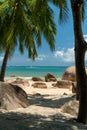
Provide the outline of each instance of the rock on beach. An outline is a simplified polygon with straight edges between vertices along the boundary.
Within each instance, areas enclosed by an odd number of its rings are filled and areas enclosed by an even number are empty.
[[[76,77],[75,66],[70,66],[72,67],[68,67],[63,74],[62,79],[63,80],[69,80],[73,82],[76,82]]]
[[[71,81],[63,80],[58,80],[57,83],[53,84],[54,87],[63,88],[69,89],[72,88],[72,82]]]
[[[45,81],[48,82],[52,82],[50,81],[55,82],[57,81],[57,80],[55,76],[49,73],[45,75]]]
[[[0,108],[3,109],[7,110],[11,110],[19,108],[26,108],[29,104],[27,97],[27,95],[25,91],[21,88],[16,85],[8,84],[9,83],[0,82]]]
[[[46,84],[41,82],[36,82],[38,83],[34,83],[31,85],[35,88],[47,88],[47,85]]]

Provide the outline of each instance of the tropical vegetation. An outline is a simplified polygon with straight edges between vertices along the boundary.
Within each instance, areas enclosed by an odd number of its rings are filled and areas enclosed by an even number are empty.
[[[49,45],[51,50],[53,50],[55,49],[54,40],[56,32],[56,30],[54,20],[54,14],[52,10],[47,1],[39,1],[39,2],[36,0],[0,0],[0,47],[5,53],[1,69],[0,78],[1,81],[4,81],[5,71],[7,63],[8,57],[12,55],[14,51],[16,46],[19,46],[19,49],[21,53],[24,53],[24,48],[26,48],[28,52],[28,57],[34,60],[37,55],[36,45],[37,47],[41,46],[41,39],[42,35],[44,36],[47,41],[47,42]],[[40,5],[38,9],[37,8],[38,5]]]
[[[17,45],[22,53],[24,52],[24,48],[26,47],[28,51],[28,56],[33,59],[37,56],[36,45],[40,46],[41,44],[41,34],[45,37],[49,44],[51,49],[53,50],[54,48],[54,37],[56,33],[56,30],[55,25],[53,19],[53,10],[52,10],[50,5],[51,3],[57,6],[60,10],[59,16],[60,20],[60,24],[64,19],[66,22],[67,18],[69,9],[68,8],[67,0],[33,0],[0,0],[0,46],[1,50],[2,50],[10,55],[14,52],[15,46]],[[79,110],[77,120],[78,121],[82,123],[87,123],[87,78],[85,70],[85,65],[84,61],[85,55],[87,48],[87,44],[85,40],[84,39],[82,29],[82,21],[84,18],[84,7],[86,0],[70,0],[72,13],[73,19],[73,24],[75,43],[75,58],[76,74],[77,86],[79,94]],[[8,60],[8,55],[7,58]]]

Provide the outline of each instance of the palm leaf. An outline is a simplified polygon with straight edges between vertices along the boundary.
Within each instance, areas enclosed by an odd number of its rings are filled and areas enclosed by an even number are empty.
[[[1,12],[7,8],[9,6],[8,1],[9,0],[5,1],[7,0],[4,1],[0,0],[0,12]]]

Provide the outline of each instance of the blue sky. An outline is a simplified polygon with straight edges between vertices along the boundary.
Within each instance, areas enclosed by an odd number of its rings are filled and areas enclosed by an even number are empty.
[[[18,50],[19,49],[16,49],[14,55],[9,59],[8,64],[8,65],[12,65],[12,66],[16,65],[21,66],[21,65],[36,66],[65,66],[74,65],[74,39],[73,28],[73,24],[71,12],[69,14],[69,18],[66,23],[65,23],[61,25],[58,24],[58,9],[56,7],[52,6],[52,7],[55,11],[55,20],[57,27],[57,34],[55,38],[55,44],[56,48],[54,52],[51,52],[49,47],[46,41],[44,40],[46,39],[43,39],[42,44],[43,45],[39,48],[37,48],[38,56],[35,60],[35,61],[30,60],[32,59],[28,59],[27,52],[25,51],[24,55],[21,55]],[[83,33],[86,40],[87,40],[87,18],[85,18],[85,20],[83,24]],[[0,64],[1,64],[3,57],[3,55],[1,55],[0,58]],[[87,57],[86,55],[86,59],[87,61]]]

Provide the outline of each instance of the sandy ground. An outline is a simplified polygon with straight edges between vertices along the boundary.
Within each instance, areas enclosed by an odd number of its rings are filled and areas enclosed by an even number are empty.
[[[63,113],[61,107],[67,102],[74,100],[75,97],[69,89],[65,89],[53,88],[50,83],[46,84],[48,85],[48,88],[46,89],[40,89],[31,87],[32,82],[30,80],[30,85],[31,86],[22,88],[25,90],[28,95],[29,105],[30,103],[29,107],[25,108],[21,108],[14,110],[8,111],[8,112],[4,110],[0,110],[0,130],[87,130],[87,126],[76,122],[74,119],[76,117],[66,113]]]

